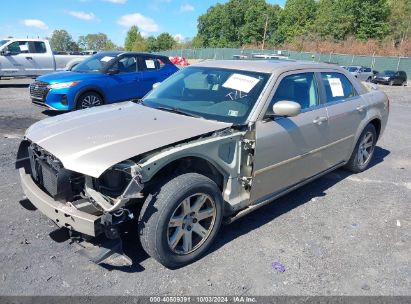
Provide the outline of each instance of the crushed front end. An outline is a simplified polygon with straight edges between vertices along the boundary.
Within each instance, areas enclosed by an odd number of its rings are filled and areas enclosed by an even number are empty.
[[[34,143],[24,140],[20,145],[16,163],[16,167],[19,171],[23,192],[35,207],[53,221],[57,226],[69,229],[72,235],[88,237],[94,237],[104,234],[111,239],[119,238],[119,225],[133,219],[132,205],[143,196],[139,192],[143,189],[138,171],[138,166],[130,161],[124,162],[112,167],[99,178],[95,178],[68,170],[64,167],[60,160]]]

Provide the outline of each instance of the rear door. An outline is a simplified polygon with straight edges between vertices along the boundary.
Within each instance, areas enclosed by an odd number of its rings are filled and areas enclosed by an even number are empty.
[[[320,72],[321,85],[325,99],[328,113],[329,137],[329,152],[327,155],[330,165],[337,165],[343,161],[347,161],[351,154],[354,145],[355,135],[362,120],[365,118],[367,109],[367,102],[358,94],[350,80],[344,74],[337,72]]]
[[[29,52],[26,57],[27,61],[26,70],[26,75],[41,75],[53,72],[54,70],[54,60],[53,56],[51,52],[47,52],[46,44],[42,41],[29,41]]]
[[[301,106],[303,112],[295,117],[277,117],[264,119],[256,122],[256,140],[253,180],[251,192],[251,201],[257,201],[296,184],[327,169],[329,165],[326,157],[329,134],[329,128],[326,108],[320,102],[317,78],[313,72],[299,73],[286,73],[280,78],[274,95],[269,104],[267,114],[272,113],[272,104],[282,100],[298,102]]]
[[[161,82],[171,75],[174,71],[167,68],[167,64],[159,57],[146,55],[143,55],[139,57],[140,59],[139,63],[140,71],[140,84],[139,82],[140,89],[143,94],[140,96],[142,97],[152,90],[152,85],[158,82]]]

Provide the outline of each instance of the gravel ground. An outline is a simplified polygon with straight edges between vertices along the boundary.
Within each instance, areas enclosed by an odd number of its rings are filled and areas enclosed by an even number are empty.
[[[78,246],[49,236],[56,228],[46,217],[31,209],[24,200],[16,172],[13,167],[17,147],[25,128],[35,121],[55,114],[33,106],[28,97],[27,85],[31,80],[0,80],[0,295],[251,295],[411,295],[411,124],[411,88],[395,87],[382,87],[391,100],[391,114],[386,132],[378,145],[372,167],[364,173],[351,175],[342,170],[337,170],[230,225],[224,227],[210,253],[198,262],[177,270],[167,270],[142,251],[132,226],[127,237],[126,252],[134,262],[132,267],[97,266],[78,253]],[[282,273],[273,267],[273,261],[281,264],[286,269]]]

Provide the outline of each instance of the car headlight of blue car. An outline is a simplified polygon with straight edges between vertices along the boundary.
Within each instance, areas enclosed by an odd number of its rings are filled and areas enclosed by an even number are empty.
[[[73,87],[79,84],[81,82],[79,81],[69,81],[71,82],[56,83],[48,85],[48,88],[51,89],[63,89]]]

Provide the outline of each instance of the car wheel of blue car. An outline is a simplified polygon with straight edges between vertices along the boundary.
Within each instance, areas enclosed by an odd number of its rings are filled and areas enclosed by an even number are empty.
[[[78,98],[77,103],[77,109],[84,109],[102,105],[103,104],[103,100],[101,96],[98,94],[94,92],[88,92],[84,93]]]

